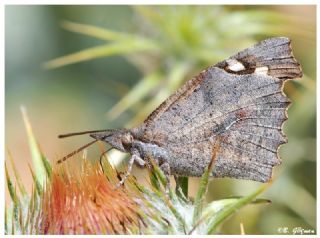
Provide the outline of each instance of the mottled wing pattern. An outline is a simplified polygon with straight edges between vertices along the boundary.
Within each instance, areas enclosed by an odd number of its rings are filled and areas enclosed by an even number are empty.
[[[287,119],[286,110],[290,100],[283,94],[283,85],[285,80],[302,76],[300,66],[293,57],[289,39],[280,37],[268,39],[231,57],[204,71],[198,76],[190,80],[180,89],[163,103],[148,118],[142,126],[143,130],[143,139],[167,149],[172,160],[170,164],[172,173],[191,176],[200,176],[211,159],[214,144],[219,142],[219,150],[216,158],[213,176],[218,177],[230,177],[247,179],[265,182],[270,179],[273,166],[280,163],[277,151],[279,146],[287,141],[282,131],[282,124]]]

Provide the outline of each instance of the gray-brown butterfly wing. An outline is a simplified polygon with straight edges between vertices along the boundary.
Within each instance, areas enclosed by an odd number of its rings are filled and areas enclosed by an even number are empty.
[[[285,38],[272,38],[241,52],[227,60],[205,70],[198,76],[187,82],[183,87],[161,104],[159,108],[150,115],[141,128],[143,140],[160,145],[169,152],[171,169],[172,173],[187,176],[200,176],[211,159],[214,145],[219,142],[219,148],[212,176],[221,177],[231,177],[248,179],[265,182],[270,179],[273,166],[279,164],[277,152],[279,145],[285,143],[286,139],[282,132],[282,124],[287,119],[286,111],[289,101],[283,93],[282,89],[285,79],[301,76],[301,71],[299,65],[292,56],[289,39]]]

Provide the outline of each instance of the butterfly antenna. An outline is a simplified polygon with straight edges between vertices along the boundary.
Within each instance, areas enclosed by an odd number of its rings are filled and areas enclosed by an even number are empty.
[[[64,138],[74,136],[80,135],[93,133],[102,132],[109,131],[107,130],[94,130],[90,131],[86,131],[80,132],[70,133],[59,135],[58,134],[58,138]]]
[[[88,147],[98,141],[99,140],[94,140],[74,151],[61,159],[57,161],[57,164],[59,164],[63,162],[74,155],[78,153],[84,149]]]

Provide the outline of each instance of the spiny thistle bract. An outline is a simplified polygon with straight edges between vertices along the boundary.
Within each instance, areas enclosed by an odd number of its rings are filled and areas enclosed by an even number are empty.
[[[267,203],[269,200],[261,199],[255,200],[255,197],[265,190],[266,186],[262,186],[255,192],[247,196],[239,198],[232,198],[219,200],[206,204],[204,200],[207,189],[210,172],[214,165],[214,160],[202,176],[197,194],[193,203],[179,188],[174,191],[170,189],[169,193],[165,193],[166,181],[165,176],[156,164],[151,160],[152,167],[149,171],[150,177],[150,186],[143,186],[131,175],[122,187],[116,189],[116,184],[121,180],[121,175],[110,164],[107,160],[103,160],[102,166],[98,163],[90,163],[83,158],[81,168],[75,169],[71,161],[61,165],[51,166],[39,148],[33,133],[25,111],[23,115],[28,134],[28,139],[34,156],[38,158],[37,165],[43,167],[36,172],[30,167],[34,183],[31,194],[27,193],[11,156],[7,155],[14,173],[15,183],[9,173],[6,162],[6,169],[7,185],[11,200],[5,211],[5,234],[12,234],[215,234],[219,225],[228,217],[234,213],[240,208],[249,203]],[[39,174],[41,170],[45,174]]]
[[[123,189],[114,189],[114,183],[104,175],[99,167],[88,163],[84,163],[84,170],[76,172],[67,172],[68,168],[54,169],[52,179],[48,183],[43,195],[40,230],[45,234],[130,234],[136,229],[144,226],[143,218],[138,214],[141,213],[143,208],[139,207],[142,203],[142,199],[139,194]]]

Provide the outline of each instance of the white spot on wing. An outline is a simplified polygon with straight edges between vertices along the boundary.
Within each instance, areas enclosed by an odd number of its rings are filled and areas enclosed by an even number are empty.
[[[229,130],[229,128],[239,121],[240,121],[240,119],[236,119],[236,120],[231,122],[228,126],[225,127],[225,131]]]
[[[260,74],[267,75],[268,71],[268,67],[266,66],[262,66],[264,67],[257,67],[254,72],[255,73]]]
[[[243,70],[245,70],[245,68],[243,64],[235,59],[230,59],[226,60],[226,61],[228,65],[228,69],[232,71],[237,72]]]

